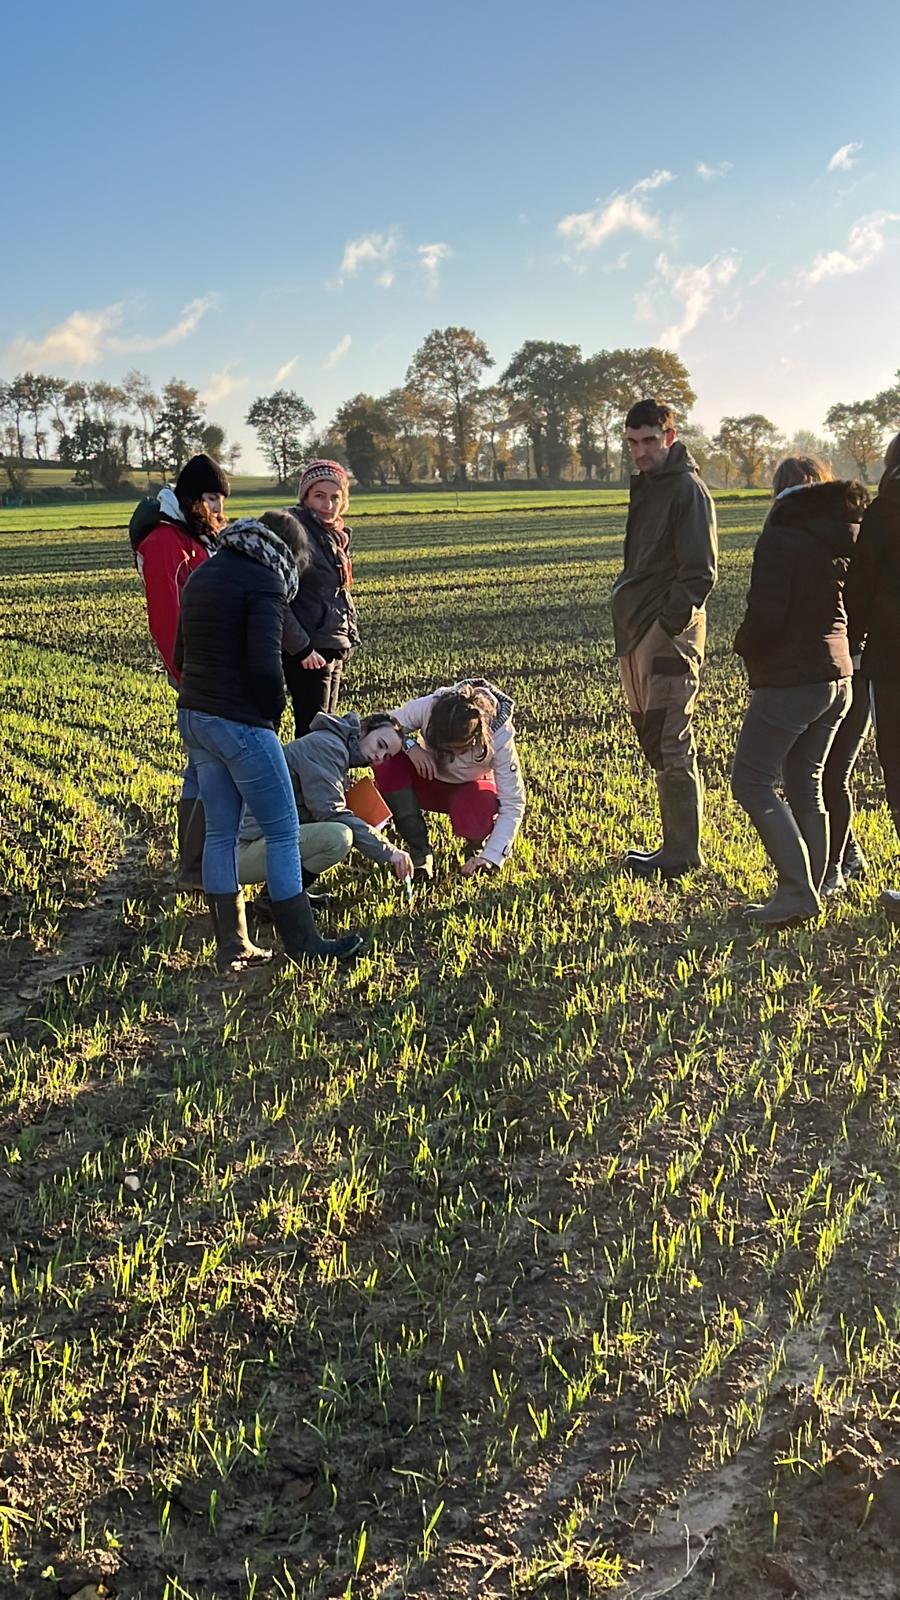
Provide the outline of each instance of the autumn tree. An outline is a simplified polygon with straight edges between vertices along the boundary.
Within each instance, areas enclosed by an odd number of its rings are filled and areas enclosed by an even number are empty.
[[[388,463],[385,444],[391,433],[390,419],[382,402],[365,393],[360,393],[344,403],[337,412],[331,430],[342,440],[349,468],[358,482],[367,487],[378,481],[384,482]]]
[[[201,428],[199,439],[201,450],[217,462],[222,462],[225,457],[225,447],[226,431],[222,426],[213,422],[208,422]]]
[[[861,481],[867,483],[870,469],[882,454],[885,425],[882,419],[884,414],[877,400],[837,403],[830,408],[825,419],[825,426],[851,458]]]
[[[42,427],[42,418],[50,404],[54,393],[55,380],[45,375],[26,372],[15,379],[14,384],[20,404],[31,417],[33,432],[35,457],[40,461],[44,459],[43,446],[46,441],[46,433]]]
[[[500,385],[513,405],[512,416],[525,428],[531,448],[536,477],[558,480],[568,455],[576,397],[576,382],[581,359],[579,346],[549,341],[528,340],[515,354],[499,380]]]
[[[154,440],[157,418],[161,408],[161,401],[153,389],[149,377],[134,368],[126,374],[121,386],[129,409],[141,419],[137,434],[141,468],[149,473],[155,464]]]
[[[278,390],[269,395],[258,397],[250,407],[245,420],[256,432],[261,452],[274,471],[278,486],[284,486],[297,474],[303,461],[305,452],[303,434],[313,423],[315,414],[307,402],[294,391]]]
[[[900,370],[897,371],[895,384],[877,395],[872,403],[876,413],[885,429],[894,433],[900,430]]]
[[[407,386],[421,396],[424,409],[438,436],[451,439],[457,479],[465,480],[475,438],[475,410],[483,371],[494,364],[486,345],[472,330],[464,327],[452,326],[431,331],[414,356],[407,373]]]
[[[763,467],[770,462],[782,441],[777,427],[762,414],[748,414],[741,417],[726,417],[721,419],[719,430],[712,441],[713,449],[734,462],[744,477],[745,487],[750,488],[756,483]]]
[[[162,388],[152,439],[152,447],[155,460],[166,471],[176,476],[189,457],[198,449],[203,423],[204,406],[197,389],[174,377]]]
[[[408,386],[402,386],[388,392],[378,403],[383,410],[388,430],[384,440],[384,445],[392,466],[394,475],[401,486],[408,486],[414,481],[417,466],[424,454],[423,434],[424,424],[421,396]]]

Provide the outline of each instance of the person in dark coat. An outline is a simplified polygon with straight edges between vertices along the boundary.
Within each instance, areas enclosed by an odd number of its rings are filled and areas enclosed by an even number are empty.
[[[749,919],[773,927],[809,920],[820,912],[820,891],[829,857],[829,820],[823,797],[823,771],[837,730],[850,705],[852,669],[843,588],[868,495],[860,483],[824,481],[825,469],[810,458],[788,458],[775,470],[774,501],[756,545],[745,615],[734,639],[734,650],[744,659],[752,692],[737,744],[732,771],[732,793],[751,818],[777,874],[777,889],[768,902],[748,908]],[[785,799],[775,790],[780,781]]]
[[[219,536],[216,555],[191,574],[183,593],[174,659],[180,675],[178,723],[183,742],[194,758],[206,819],[202,882],[215,928],[217,969],[224,974],[271,958],[272,952],[256,948],[248,938],[243,894],[237,881],[238,836],[243,803],[252,810],[265,836],[267,881],[273,922],[289,957],[352,955],[363,941],[355,936],[327,942],[319,937],[302,883],[297,809],[286,760],[275,727],[284,707],[281,653],[285,603],[296,594],[299,558],[306,553],[302,529],[288,512],[269,512],[261,520],[237,520]]]
[[[306,532],[309,558],[285,623],[283,670],[292,704],[297,739],[309,732],[314,717],[321,712],[335,714],[344,667],[360,640],[352,594],[351,532],[344,524],[349,498],[348,474],[338,462],[317,459],[304,469],[298,487],[298,504],[291,510]]]
[[[886,797],[896,831],[900,837],[900,433],[889,443],[878,494],[864,515],[847,585],[847,605],[852,635],[864,641],[860,670],[869,687],[874,718],[876,747],[883,775]],[[888,890],[881,897],[881,904],[892,920],[900,921],[900,891]]]

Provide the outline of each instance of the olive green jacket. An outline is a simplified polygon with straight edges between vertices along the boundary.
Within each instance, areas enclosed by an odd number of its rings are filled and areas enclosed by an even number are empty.
[[[633,651],[656,620],[672,638],[688,627],[695,613],[703,608],[717,578],[717,538],[715,509],[711,496],[685,446],[677,439],[670,449],[661,473],[632,476],[624,548],[624,567],[613,588],[611,600],[616,655],[622,657]]]

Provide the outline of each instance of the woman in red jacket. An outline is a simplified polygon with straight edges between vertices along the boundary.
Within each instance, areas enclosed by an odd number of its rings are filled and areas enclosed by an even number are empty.
[[[165,487],[157,497],[144,498],[133,513],[129,529],[136,565],[144,586],[150,631],[164,664],[170,685],[177,689],[180,677],[173,658],[182,591],[192,572],[215,550],[218,532],[225,525],[224,504],[229,492],[229,482],[221,467],[205,453],[191,457],[180,473],[173,488]],[[189,755],[178,806],[178,883],[186,887],[202,888],[201,864],[205,833],[205,820],[193,758]]]

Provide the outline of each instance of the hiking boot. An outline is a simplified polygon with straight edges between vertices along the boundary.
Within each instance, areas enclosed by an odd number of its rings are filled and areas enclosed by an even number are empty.
[[[233,893],[206,895],[207,903],[211,914],[216,944],[216,967],[219,974],[237,973],[248,967],[264,964],[272,959],[272,950],[255,946],[249,939],[243,893],[240,889]]]
[[[419,801],[411,787],[386,794],[385,798],[391,810],[398,834],[406,846],[413,863],[413,880],[420,883],[432,881],[434,876],[434,862],[427,823]]]
[[[292,961],[299,962],[306,958],[319,959],[333,958],[340,960],[354,956],[363,948],[364,940],[361,935],[353,934],[329,940],[324,939],[318,934],[312,910],[305,892],[287,899],[271,902],[272,920],[287,955]]]
[[[178,801],[177,814],[177,840],[178,860],[176,868],[176,887],[185,890],[202,890],[202,860],[205,841],[205,814],[202,802],[199,798],[189,799],[182,797]]]
[[[667,879],[677,878],[703,864],[700,842],[702,822],[702,784],[698,770],[694,769],[673,769],[657,773],[656,778],[663,835],[663,845],[655,851],[646,852],[631,850],[626,854],[624,866],[627,870],[640,877],[662,876]]]
[[[823,881],[820,891],[821,899],[827,899],[836,897],[846,893],[847,885],[842,868],[837,865],[831,865]]]

